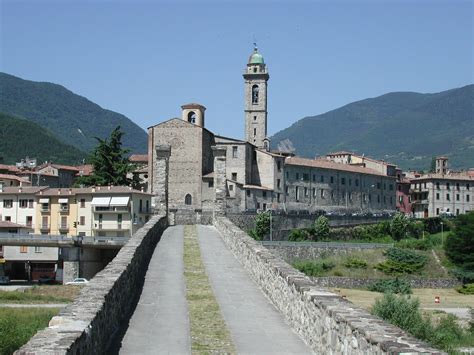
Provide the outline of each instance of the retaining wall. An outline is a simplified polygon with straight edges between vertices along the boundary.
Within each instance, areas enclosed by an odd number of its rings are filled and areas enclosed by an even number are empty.
[[[312,279],[316,285],[323,287],[330,287],[353,288],[364,288],[369,286],[380,279],[376,279],[341,277],[312,277]],[[412,288],[431,288],[435,289],[442,288],[452,288],[462,285],[459,281],[455,279],[408,279]]]
[[[409,336],[400,329],[387,323],[323,288],[317,286],[306,276],[289,265],[250,237],[225,217],[215,217],[214,224],[220,232],[224,242],[292,327],[317,354],[380,354],[421,353],[440,354],[441,352],[420,341]]]
[[[132,236],[128,242],[121,249],[115,258],[84,287],[74,302],[65,307],[57,316],[52,318],[48,328],[40,331],[14,354],[20,355],[47,354],[103,354],[108,353],[126,328],[139,298],[150,259],[158,242],[164,230],[167,226],[167,218],[156,215]]]
[[[367,243],[352,243],[300,242],[275,242],[263,241],[262,244],[273,253],[289,263],[298,260],[310,260],[332,256],[346,255],[355,251],[359,251],[371,249],[386,249],[394,245],[391,244]]]

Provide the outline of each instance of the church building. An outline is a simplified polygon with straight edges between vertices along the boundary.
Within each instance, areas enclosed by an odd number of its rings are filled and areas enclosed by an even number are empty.
[[[271,151],[267,131],[268,121],[267,102],[268,70],[263,57],[255,46],[243,75],[245,90],[245,141],[214,134],[205,127],[205,107],[197,103],[191,103],[181,106],[181,117],[171,119],[148,128],[149,193],[156,194],[156,185],[153,181],[166,181],[167,191],[166,208],[171,211],[186,211],[204,215],[214,211],[217,193],[224,194],[225,211],[234,212],[272,209],[281,210],[306,210],[310,212],[318,210],[395,210],[395,178],[364,166],[338,163],[325,158],[309,159],[296,157],[289,153]],[[216,185],[217,173],[216,161],[225,167],[224,192]],[[166,161],[166,165],[160,165],[160,161]],[[159,208],[157,201],[154,208]]]

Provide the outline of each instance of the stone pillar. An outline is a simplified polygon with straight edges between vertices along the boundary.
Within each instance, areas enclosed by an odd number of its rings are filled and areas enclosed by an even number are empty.
[[[155,158],[153,162],[152,161],[154,171],[152,185],[153,183],[153,190],[152,204],[154,207],[154,214],[167,214],[168,206],[168,183],[169,163],[169,159],[171,152],[171,147],[168,145],[155,145]]]
[[[73,247],[71,248],[61,248],[61,252],[60,254],[63,261],[63,272],[62,276],[63,280],[63,284],[72,281],[76,278],[80,277],[80,258],[81,252],[80,254],[81,247]]]
[[[214,159],[214,182],[215,196],[213,213],[213,217],[225,215],[226,211],[226,198],[227,194],[226,177],[226,147],[212,146],[212,148]]]

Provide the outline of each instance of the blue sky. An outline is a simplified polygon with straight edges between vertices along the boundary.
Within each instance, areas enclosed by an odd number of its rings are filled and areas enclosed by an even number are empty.
[[[104,107],[124,114],[143,128],[180,115],[180,104],[197,102],[207,106],[206,127],[217,133],[242,138],[244,126],[242,73],[252,49],[252,43],[255,38],[269,68],[269,134],[275,133],[303,117],[322,113],[354,101],[394,91],[436,92],[473,83],[474,1],[445,0],[349,1],[167,1],[1,1],[0,70],[26,79],[58,83]]]

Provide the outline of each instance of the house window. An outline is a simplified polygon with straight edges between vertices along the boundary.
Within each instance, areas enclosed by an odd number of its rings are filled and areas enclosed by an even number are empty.
[[[285,192],[288,197],[289,194],[289,188],[287,184],[285,187]]]
[[[80,208],[85,208],[85,199],[81,199],[80,202]]]
[[[450,190],[450,183],[446,183],[446,186],[447,190]]]
[[[393,184],[389,184],[389,190],[392,191],[393,191]]]
[[[253,116],[254,121],[258,120],[257,119],[257,116]]]
[[[460,184],[458,183],[456,183],[456,190],[458,190],[459,192],[460,188]]]
[[[86,225],[85,224],[85,216],[80,216],[80,223],[78,223],[82,226]]]
[[[446,196],[446,200],[450,201],[450,194],[447,194]]]
[[[352,200],[352,192],[349,192],[348,195],[349,200],[353,201]]]
[[[324,177],[322,174],[320,177],[320,182],[323,183],[324,183]]]
[[[34,247],[35,249],[35,253],[41,253],[42,251],[41,252],[41,247],[36,246]]]
[[[355,179],[355,186],[359,186],[359,180],[357,179]]]
[[[466,184],[466,189],[469,190],[470,188],[470,184]]]
[[[352,184],[352,179],[349,179],[348,182],[349,186],[353,185]]]
[[[33,208],[34,206],[34,201],[35,200],[31,199],[29,200],[28,201],[28,208]]]
[[[281,161],[277,161],[277,170],[280,171],[281,171]]]
[[[9,222],[10,220],[11,222],[11,216],[5,216],[5,221]]]
[[[460,201],[460,194],[456,194],[456,201]]]
[[[299,180],[299,173],[296,173],[295,176],[296,180]]]
[[[381,189],[381,184],[379,181],[377,184],[377,189]]]
[[[185,197],[185,205],[191,205],[192,203],[192,196],[189,194],[188,193]]]
[[[331,199],[334,200],[334,191],[331,191]]]
[[[380,195],[377,195],[377,202],[380,203]]]
[[[211,188],[215,187],[214,186],[214,181],[212,180],[211,179],[208,183],[208,187]]]
[[[229,187],[229,191],[233,191],[233,189],[234,185],[232,184],[230,184]]]
[[[193,123],[191,124],[195,124],[196,120],[196,113],[192,111],[191,110],[188,114],[188,122]]]
[[[345,179],[343,176],[341,179],[341,185],[345,185]]]
[[[438,189],[439,191],[440,187],[440,183],[438,182],[436,182],[436,189]]]
[[[324,194],[324,189],[321,189],[320,192],[320,197],[323,198],[324,198],[325,192]]]
[[[297,185],[295,188],[295,195],[296,201],[299,201],[299,188]]]
[[[26,246],[20,246],[20,253],[27,253],[28,251],[28,247]]]
[[[309,174],[304,173],[303,176],[303,181],[309,181]]]
[[[332,175],[330,178],[330,183],[334,183],[334,178]]]
[[[238,173],[234,172],[232,174],[232,179],[233,181],[237,181],[237,174]]]
[[[256,136],[256,128],[254,128],[253,133],[254,136]]]
[[[232,157],[234,158],[238,158],[238,148],[237,146],[233,146],[232,149]]]
[[[280,202],[280,193],[277,193],[277,202]]]
[[[267,192],[266,191],[262,191],[262,195],[264,199],[265,198],[267,197]]]
[[[460,210],[458,209],[456,209],[456,215],[459,215],[460,214]]]
[[[251,195],[251,191],[247,189],[246,191],[247,197],[250,197]]]
[[[281,180],[279,179],[277,179],[277,188],[280,189],[281,184]]]
[[[438,193],[436,193],[436,200],[439,200],[440,198],[440,194]]]
[[[468,195],[466,195],[466,201],[469,202],[470,200],[470,196]]]
[[[307,197],[308,197],[308,191],[307,187],[304,187],[304,196]]]
[[[4,200],[3,203],[3,207],[6,208],[12,208],[13,204],[13,200],[9,199],[10,200]]]
[[[313,197],[316,197],[317,193],[317,192],[316,188],[313,188]]]
[[[19,207],[22,208],[27,208],[28,206],[28,200],[24,199],[20,199],[19,202]]]
[[[253,85],[252,88],[252,103],[254,104],[258,104],[259,100],[259,89],[258,85]]]
[[[32,216],[27,216],[26,219],[26,226],[31,227],[32,227]]]
[[[436,215],[439,215],[439,208],[436,208]]]

